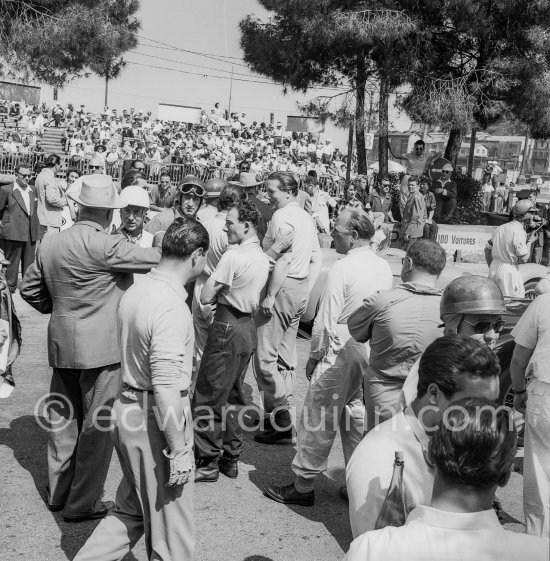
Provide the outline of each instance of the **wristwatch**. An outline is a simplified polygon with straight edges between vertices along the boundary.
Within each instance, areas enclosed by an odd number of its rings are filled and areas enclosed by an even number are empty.
[[[526,388],[525,388],[521,390],[516,390],[512,388],[512,393],[515,395],[521,395],[527,392]]]

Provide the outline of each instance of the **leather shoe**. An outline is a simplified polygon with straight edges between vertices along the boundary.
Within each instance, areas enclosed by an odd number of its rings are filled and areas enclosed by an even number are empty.
[[[265,496],[277,502],[284,504],[291,504],[311,507],[314,505],[315,499],[314,491],[310,491],[305,493],[299,493],[296,489],[293,483],[288,485],[279,487],[267,487],[264,491]]]
[[[238,478],[238,457],[229,456],[224,454],[219,460],[218,464],[220,472],[224,474],[226,477],[233,478]]]
[[[77,523],[104,518],[115,505],[112,501],[106,502],[99,502],[99,509],[95,511],[85,515],[76,516],[64,515],[63,520],[68,523]]]
[[[215,482],[219,479],[219,475],[218,458],[198,458],[196,462],[195,476],[194,481],[197,482]]]
[[[64,503],[51,503],[50,500],[50,491],[49,486],[46,486],[46,505],[49,511],[54,512],[62,511],[65,505]]]
[[[268,429],[254,436],[255,441],[259,443],[272,445],[275,444],[294,444],[295,440],[293,434],[293,429],[289,429],[284,431],[279,431],[271,429]]]
[[[346,502],[349,502],[349,497],[347,487],[346,485],[342,485],[339,489],[339,494],[340,498]]]

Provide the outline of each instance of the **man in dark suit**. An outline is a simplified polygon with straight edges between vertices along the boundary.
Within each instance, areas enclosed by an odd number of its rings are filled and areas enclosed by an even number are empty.
[[[120,299],[133,280],[133,273],[146,273],[160,261],[160,251],[155,248],[142,248],[130,242],[121,234],[108,234],[114,209],[127,206],[117,194],[110,176],[97,174],[84,177],[80,194],[69,195],[79,204],[78,220],[73,226],[55,235],[42,240],[34,262],[28,270],[22,284],[21,295],[29,304],[42,313],[51,313],[48,334],[49,365],[53,367],[51,391],[56,396],[48,406],[48,416],[52,429],[49,433],[48,452],[48,470],[49,484],[47,506],[52,511],[64,509],[64,520],[69,523],[102,518],[108,513],[108,506],[100,500],[112,453],[113,445],[110,435],[110,410],[119,389],[121,353],[118,334],[117,312]]]
[[[451,175],[453,171],[452,165],[447,163],[443,166],[440,180],[435,180],[432,184],[432,190],[436,199],[436,209],[433,218],[439,223],[448,222],[453,216],[456,210],[457,202],[457,186],[456,182],[451,180]]]
[[[33,191],[29,185],[29,179],[31,175],[30,167],[19,165],[16,171],[16,182],[0,187],[0,237],[2,246],[6,259],[10,262],[6,271],[6,277],[11,292],[16,292],[18,272],[20,265],[22,277],[35,258],[36,243],[40,238],[41,232],[37,209],[37,200]]]

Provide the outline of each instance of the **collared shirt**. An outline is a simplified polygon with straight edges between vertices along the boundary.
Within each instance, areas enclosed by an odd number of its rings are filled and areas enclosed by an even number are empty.
[[[493,260],[498,261],[516,266],[518,265],[518,257],[524,257],[528,254],[527,244],[527,235],[522,225],[518,221],[514,220],[498,227],[493,234],[488,246],[492,251]]]
[[[13,192],[18,191],[20,192],[22,197],[28,214],[30,215],[31,211],[30,204],[30,186],[25,189],[24,189],[19,185],[17,183],[14,183]]]
[[[145,227],[146,231],[154,235],[155,234],[162,231],[166,231],[168,228],[177,218],[182,216],[175,207],[172,207],[156,214],[151,221]]]
[[[369,361],[369,380],[383,381],[387,377],[405,379],[410,369],[429,344],[442,335],[439,325],[441,290],[416,283],[404,283],[391,290],[377,293],[366,299],[357,307],[348,320],[349,333],[359,342],[370,342],[371,353]]]
[[[226,251],[229,245],[227,238],[227,234],[224,230],[226,223],[227,211],[219,211],[213,218],[203,223],[209,235],[210,245],[206,257],[206,264],[201,276],[205,281],[214,272],[222,256]]]
[[[214,280],[225,285],[218,295],[218,302],[229,305],[244,313],[253,313],[259,306],[260,294],[267,282],[269,271],[269,259],[262,250],[259,240],[256,236],[236,246],[229,246],[228,250],[223,254],[215,270],[210,277]]]
[[[317,216],[320,223],[326,232],[329,232],[330,228],[330,223],[328,206],[334,207],[337,205],[337,201],[326,192],[318,188],[317,192],[313,194],[312,201],[313,213]]]
[[[312,332],[310,357],[320,359],[327,353],[328,349],[340,349],[347,341],[337,341],[342,331],[336,327],[339,323],[345,326],[351,313],[360,307],[363,301],[378,290],[387,290],[391,288],[393,278],[391,268],[387,261],[376,255],[368,246],[353,249],[341,259],[335,262],[329,271]]]
[[[446,511],[427,506],[418,506],[410,513],[405,525],[401,527],[387,527],[380,530],[367,532],[353,541],[344,561],[440,561],[516,561],[520,559],[532,561],[547,561],[549,557],[549,545],[547,540],[539,537],[506,530],[502,527],[493,509],[469,513],[458,513]]]
[[[427,450],[428,438],[422,426],[409,407],[368,432],[355,449],[346,468],[346,476],[349,499],[349,512],[351,527],[354,538],[374,528],[392,478],[395,451],[404,451],[404,464],[403,478],[406,491],[406,500],[409,507],[429,504],[431,499],[434,475],[434,470],[427,464],[425,455]]]
[[[153,390],[154,386],[178,386],[180,391],[188,389],[191,381],[194,341],[193,321],[190,310],[186,304],[187,292],[174,276],[155,268],[138,283],[132,286],[122,297],[118,311],[119,331],[122,353],[122,381],[131,387],[141,390]]]
[[[313,253],[320,252],[320,248],[315,224],[312,216],[302,209],[296,201],[291,201],[274,213],[268,227],[263,243],[264,250],[269,250],[278,234],[285,232],[292,231],[294,241],[288,253],[290,260],[290,266],[288,272],[288,277],[299,279],[303,279],[307,277],[309,270],[309,266]]]
[[[550,292],[537,297],[529,306],[510,334],[514,337],[516,343],[533,351],[526,373],[527,375],[531,374],[540,381],[550,384]]]
[[[155,236],[142,228],[140,235],[133,237],[122,225],[116,232],[121,234],[129,241],[142,247],[152,247],[152,243]]]

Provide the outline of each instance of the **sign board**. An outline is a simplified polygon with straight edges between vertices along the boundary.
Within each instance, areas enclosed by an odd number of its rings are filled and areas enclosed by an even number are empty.
[[[196,107],[159,103],[158,110],[158,119],[162,121],[170,121],[195,124],[199,122],[201,112],[201,108]]]
[[[366,133],[365,136],[365,146],[367,150],[372,150],[374,143],[374,134],[370,133]]]
[[[323,122],[318,118],[302,116],[287,116],[287,125],[286,130],[293,132],[302,132],[318,134],[323,133],[325,129]]]
[[[3,81],[0,81],[0,99],[5,99],[11,102],[23,102],[27,105],[39,105],[41,88],[36,86],[31,86]]]
[[[483,254],[488,240],[490,240],[497,226],[465,225],[453,225],[439,224],[439,228],[437,241],[443,248],[447,254],[453,254],[457,251],[461,251],[464,255],[471,254]],[[385,222],[381,227],[386,235],[386,241],[382,247],[390,247],[401,248],[402,244],[399,228],[399,224],[394,225]]]

